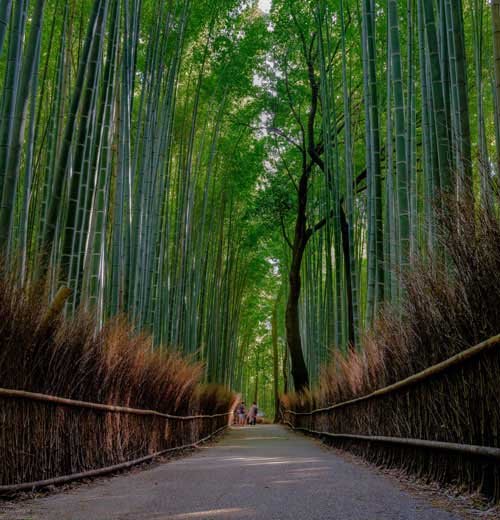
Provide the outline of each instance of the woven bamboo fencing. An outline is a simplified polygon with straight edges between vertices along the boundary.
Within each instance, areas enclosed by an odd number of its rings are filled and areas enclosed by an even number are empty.
[[[227,427],[231,412],[177,416],[148,410],[81,401],[0,387],[0,493],[4,495],[117,471],[171,452],[193,447],[209,439]]]
[[[282,420],[292,428],[320,437],[336,446],[350,450],[378,464],[390,467],[401,467],[412,473],[460,486],[472,491],[478,491],[495,500],[500,502],[500,335],[491,338],[447,360],[399,382],[358,398],[315,409],[282,409]]]

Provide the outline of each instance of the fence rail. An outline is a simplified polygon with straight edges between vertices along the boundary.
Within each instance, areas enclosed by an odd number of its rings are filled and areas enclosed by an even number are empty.
[[[421,439],[406,438],[383,436],[362,435],[350,434],[339,434],[322,431],[313,430],[302,427],[297,427],[287,420],[283,422],[293,430],[301,431],[312,435],[334,439],[345,440],[364,441],[398,445],[402,446],[447,451],[469,455],[485,457],[500,460],[500,448],[489,447],[474,445],[446,442],[432,441]]]
[[[226,429],[228,425],[219,428],[209,435],[193,443],[167,449],[136,459],[106,467],[48,479],[25,483],[10,485],[0,485],[0,495],[8,495],[50,486],[55,485],[59,485],[84,479],[105,475],[130,468],[139,464],[144,463],[176,451],[180,451],[196,447],[208,441],[216,435]]]
[[[286,409],[285,412],[298,416],[302,415],[307,416],[323,413],[362,402],[371,399],[389,394],[416,384],[437,375],[445,372],[451,368],[459,365],[491,349],[500,347],[500,335],[496,335],[442,362],[432,366],[424,370],[405,379],[377,390],[369,394],[339,403],[305,412],[296,412],[292,410]]]
[[[228,416],[232,412],[210,415],[202,415],[180,416],[162,413],[157,411],[145,409],[139,409],[121,406],[103,404],[58,397],[50,395],[12,389],[0,388],[0,397],[9,397],[26,399],[36,401],[40,401],[67,406],[117,413],[123,413],[137,415],[157,416],[169,419],[180,420],[193,420]]]
[[[492,500],[500,502],[500,401],[498,390],[500,371],[500,335],[496,335],[446,360],[405,379],[365,395],[328,406],[307,410],[307,403],[297,405],[296,411],[282,407],[282,421],[292,429],[316,436],[349,450],[379,465],[403,468],[410,472],[426,476],[440,482],[467,486],[470,491],[480,491]]]
[[[174,415],[151,410],[83,401],[21,390],[0,388],[0,397],[6,404],[0,407],[0,449],[0,457],[6,464],[0,476],[5,483],[0,485],[0,495],[10,495],[20,492],[108,474],[134,466],[174,452],[196,447],[200,444],[206,442],[227,428],[232,411],[214,414]]]

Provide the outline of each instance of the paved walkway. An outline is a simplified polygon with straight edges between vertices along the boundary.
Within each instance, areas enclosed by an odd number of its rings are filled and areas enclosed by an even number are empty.
[[[43,519],[72,520],[187,520],[191,519],[216,520],[236,519],[319,520],[459,520],[458,516],[434,508],[398,488],[392,480],[363,465],[351,464],[313,440],[290,432],[281,426],[256,426],[233,429],[222,441],[191,456],[166,463],[145,470],[97,481],[87,486],[22,503],[1,518],[33,520]]]

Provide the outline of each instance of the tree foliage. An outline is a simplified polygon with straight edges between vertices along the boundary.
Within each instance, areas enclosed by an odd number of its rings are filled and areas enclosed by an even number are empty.
[[[498,1],[466,0],[319,0],[314,3],[274,0],[268,14],[253,0],[91,0],[64,2],[60,0],[5,0],[0,7],[0,236],[3,258],[23,286],[43,280],[53,295],[61,284],[73,289],[66,311],[70,315],[80,306],[95,313],[100,325],[116,314],[126,314],[137,329],[150,329],[155,344],[168,344],[205,362],[206,379],[260,394],[272,410],[272,367],[277,365],[281,389],[291,375],[298,389],[317,380],[321,365],[329,360],[332,346],[344,352],[358,347],[359,337],[386,303],[397,306],[405,299],[404,278],[417,253],[435,248],[435,217],[443,190],[498,211],[497,185],[500,151],[500,14]],[[277,319],[278,349],[272,348],[273,310]]]

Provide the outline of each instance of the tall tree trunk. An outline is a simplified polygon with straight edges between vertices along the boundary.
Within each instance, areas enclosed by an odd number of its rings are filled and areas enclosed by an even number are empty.
[[[253,402],[257,403],[258,401],[258,395],[259,395],[258,391],[260,363],[260,350],[257,350],[256,358],[255,363],[255,376],[254,387],[253,398]]]
[[[289,274],[289,291],[285,318],[287,342],[290,353],[291,365],[291,371],[294,383],[295,390],[299,392],[305,389],[309,386],[309,376],[302,349],[302,343],[300,334],[299,301],[301,289],[301,265],[303,256],[309,235],[306,226],[306,216],[308,181],[308,172],[305,160],[304,162],[302,175],[298,187],[298,209],[295,227],[294,240],[292,246],[292,259]]]
[[[284,348],[283,363],[283,394],[287,394],[289,390],[288,375],[288,348]]]
[[[297,249],[293,254],[292,266],[289,273],[289,292],[287,304],[285,321],[286,325],[287,341],[290,354],[291,364],[291,371],[294,383],[295,390],[298,392],[306,389],[309,385],[309,374],[305,362],[302,349],[302,343],[300,333],[299,306],[299,300],[301,288],[301,276],[300,271],[302,258],[305,246]]]
[[[275,412],[274,421],[275,423],[279,422],[279,388],[278,365],[278,328],[277,309],[279,300],[279,296],[273,308],[271,326],[272,324],[272,342],[273,364],[273,388],[274,398]]]
[[[347,304],[348,318],[347,324],[348,326],[348,348],[355,348],[357,343],[356,340],[355,315],[354,311],[355,307],[354,303],[353,284],[355,273],[352,272],[352,263],[350,242],[349,235],[349,224],[343,207],[341,205],[340,210],[340,221],[342,241],[342,246],[345,268],[345,276]]]

